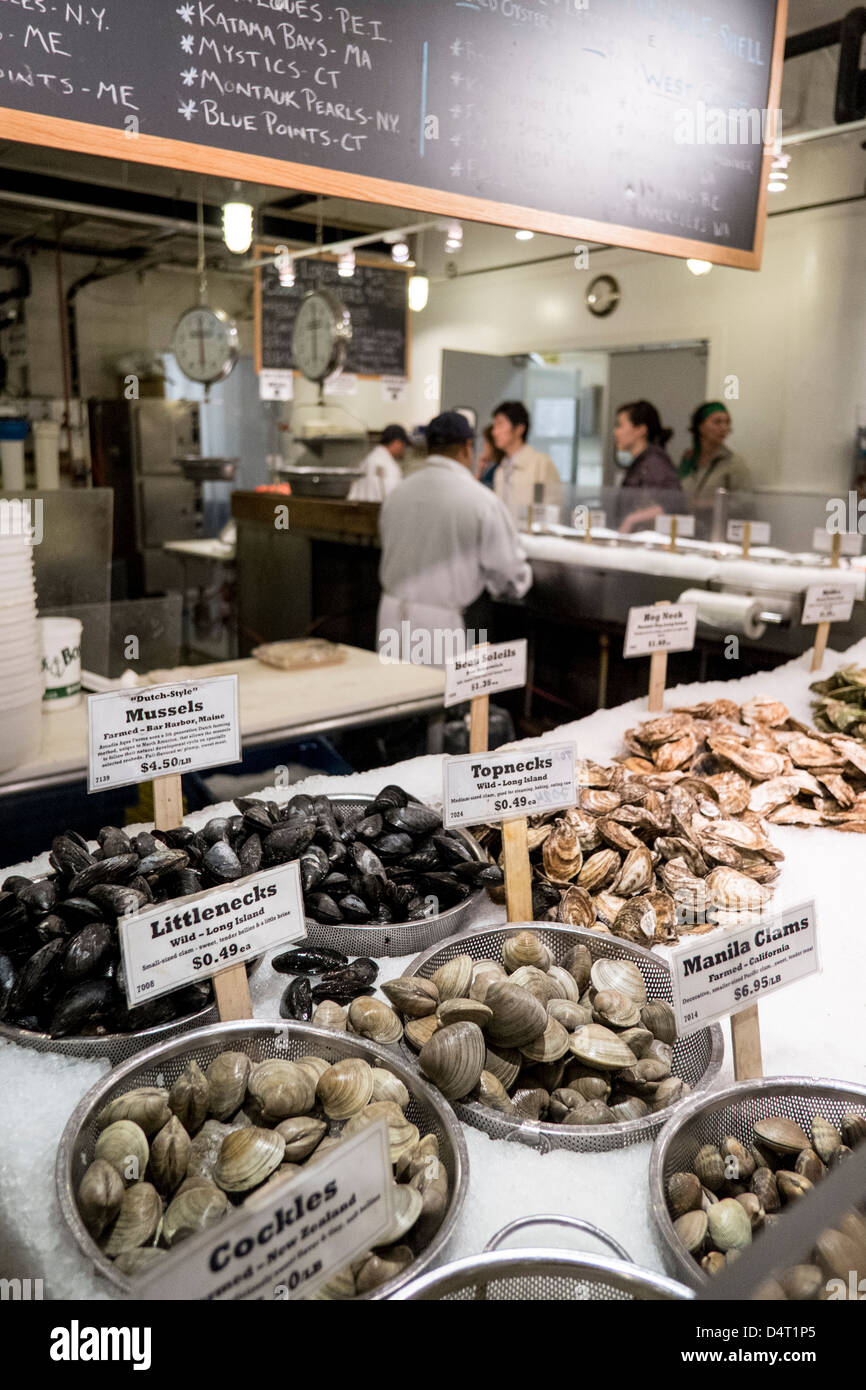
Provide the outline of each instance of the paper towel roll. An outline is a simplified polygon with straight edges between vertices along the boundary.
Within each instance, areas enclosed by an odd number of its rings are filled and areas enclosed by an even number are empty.
[[[760,639],[766,631],[766,625],[759,620],[763,605],[760,600],[750,596],[697,589],[688,589],[679,595],[679,603],[696,604],[698,620],[730,633],[740,633],[752,639]]]

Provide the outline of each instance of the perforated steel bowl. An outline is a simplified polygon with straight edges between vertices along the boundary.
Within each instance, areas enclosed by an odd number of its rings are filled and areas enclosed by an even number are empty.
[[[727,1135],[733,1135],[746,1145],[751,1141],[754,1122],[770,1116],[779,1116],[796,1121],[808,1134],[813,1117],[818,1113],[837,1126],[843,1114],[851,1110],[866,1117],[866,1087],[827,1079],[781,1076],[735,1083],[710,1095],[689,1097],[676,1108],[657,1138],[650,1158],[649,1187],[652,1213],[662,1244],[665,1265],[673,1275],[700,1287],[709,1283],[709,1277],[685,1250],[675,1234],[666,1199],[667,1181],[674,1172],[689,1170],[700,1147],[709,1143],[717,1145]]]
[[[192,1058],[204,1069],[223,1050],[243,1051],[256,1061],[277,1057],[288,1060],[315,1053],[332,1062],[352,1055],[392,1071],[410,1091],[407,1116],[424,1134],[435,1133],[449,1182],[449,1203],[438,1231],[410,1265],[395,1279],[358,1299],[381,1300],[440,1258],[451,1238],[465,1198],[468,1184],[468,1154],[461,1129],[445,1100],[417,1074],[386,1049],[353,1035],[341,1034],[295,1022],[262,1023],[245,1020],[218,1024],[150,1049],[108,1074],[88,1091],[73,1112],[62,1134],[55,1165],[55,1184],[61,1212],[83,1254],[114,1287],[128,1294],[135,1287],[100,1249],[80,1219],[75,1196],[81,1177],[92,1159],[97,1135],[96,1115],[115,1098],[140,1086],[171,1086]]]
[[[215,1002],[181,1020],[175,1020],[136,1032],[55,1038],[46,1033],[36,1032],[0,1023],[0,1037],[21,1046],[43,1053],[52,1053],[91,1060],[107,1057],[112,1066],[118,1066],[137,1053],[173,1038],[218,1021],[220,1015]]]
[[[307,938],[309,942],[341,951],[349,956],[398,957],[424,950],[468,925],[485,904],[486,893],[483,888],[455,906],[441,913],[410,922],[366,925],[348,923],[329,925],[306,918]],[[374,796],[357,794],[329,797],[332,804],[351,810],[367,806],[375,800]],[[488,862],[487,854],[473,837],[464,830],[458,829],[453,832],[460,838],[478,862]]]
[[[443,963],[465,953],[476,959],[499,959],[505,939],[519,930],[530,929],[551,952],[555,963],[561,961],[569,949],[580,943],[588,947],[593,959],[612,958],[631,960],[642,972],[649,997],[672,1001],[671,974],[664,962],[647,950],[607,934],[531,921],[455,936],[417,957],[405,973],[430,978]],[[456,1115],[464,1122],[494,1138],[527,1144],[545,1153],[557,1147],[578,1152],[598,1152],[618,1149],[649,1140],[663,1127],[675,1107],[628,1122],[593,1126],[570,1126],[539,1122],[517,1122],[478,1102],[462,1101],[453,1103]],[[716,1025],[700,1030],[676,1042],[673,1051],[673,1073],[689,1083],[693,1090],[705,1090],[713,1084],[722,1064],[724,1047],[721,1029]],[[417,1055],[404,1043],[400,1046],[417,1067]]]
[[[681,1284],[631,1263],[626,1251],[603,1232],[581,1220],[557,1215],[524,1217],[508,1225],[489,1242],[484,1253],[444,1266],[406,1284],[392,1296],[395,1301],[654,1301],[694,1299],[694,1291]],[[619,1258],[537,1247],[502,1252],[498,1247],[511,1233],[530,1226],[547,1224],[577,1228],[608,1244]]]

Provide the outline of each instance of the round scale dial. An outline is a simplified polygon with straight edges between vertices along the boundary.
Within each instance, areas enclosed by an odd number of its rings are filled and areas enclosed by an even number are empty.
[[[176,326],[173,339],[173,353],[182,372],[192,380],[206,385],[210,385],[227,377],[234,367],[238,354],[238,335],[235,323],[224,311],[201,305],[186,311]]]
[[[346,346],[352,335],[350,314],[335,294],[326,290],[316,290],[307,295],[301,304],[296,317],[293,333],[293,348],[294,364],[310,381],[323,382],[341,367],[345,358]]]

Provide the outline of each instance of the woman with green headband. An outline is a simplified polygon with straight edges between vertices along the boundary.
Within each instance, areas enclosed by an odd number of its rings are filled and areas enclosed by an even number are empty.
[[[742,458],[726,447],[724,442],[731,430],[731,420],[726,405],[716,401],[703,404],[693,414],[690,425],[694,447],[683,456],[679,469],[683,490],[692,497],[708,497],[721,488],[734,492],[749,491],[752,487],[750,472]]]

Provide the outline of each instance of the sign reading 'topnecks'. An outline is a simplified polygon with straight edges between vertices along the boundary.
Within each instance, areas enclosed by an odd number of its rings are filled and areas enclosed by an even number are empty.
[[[519,818],[538,812],[565,808],[575,804],[576,748],[574,744],[526,743],[517,751],[500,749],[493,753],[470,754],[446,759],[444,766],[444,824],[450,826]]]

